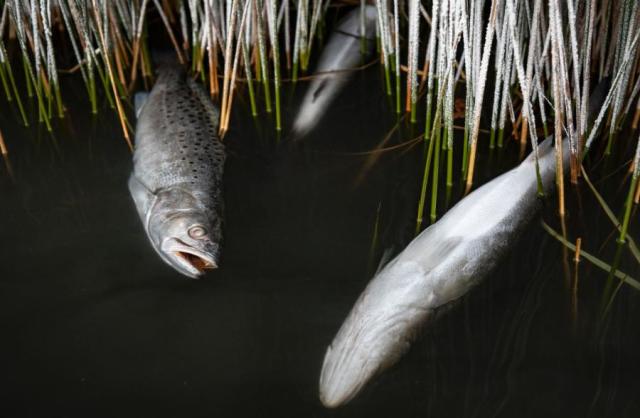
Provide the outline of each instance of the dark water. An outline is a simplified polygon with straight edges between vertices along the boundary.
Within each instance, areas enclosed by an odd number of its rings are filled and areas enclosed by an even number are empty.
[[[600,314],[608,275],[583,261],[579,266],[577,294],[572,296],[575,267],[558,243],[535,222],[491,276],[439,320],[431,324],[399,364],[376,381],[350,404],[333,412],[322,408],[317,398],[317,383],[324,351],[371,275],[384,247],[402,248],[412,237],[421,168],[421,144],[387,152],[368,170],[371,155],[358,154],[373,149],[395,123],[375,68],[359,76],[310,139],[293,146],[284,134],[279,145],[266,116],[254,123],[242,98],[238,99],[227,143],[229,154],[225,177],[226,219],[223,266],[199,281],[185,279],[163,263],[149,245],[126,188],[131,158],[113,114],[105,108],[95,119],[89,114],[82,85],[77,78],[63,79],[68,111],[51,136],[41,126],[21,127],[11,106],[1,101],[0,124],[9,148],[13,177],[4,165],[0,172],[0,417],[303,417],[314,416],[377,417],[636,417],[640,412],[640,293],[626,285],[621,286],[605,318]],[[611,262],[615,249],[612,227],[586,187],[567,191],[569,237],[582,236],[583,248]],[[593,178],[614,209],[620,210],[627,186],[620,188],[633,140],[621,137],[617,154],[607,161],[591,160]],[[518,148],[512,143],[490,155],[484,142],[480,151],[477,185],[516,164]],[[387,144],[393,145],[418,135],[403,123]],[[640,268],[625,250],[620,267],[638,279]],[[558,229],[554,200],[548,202],[544,217]],[[304,83],[295,92],[282,95],[286,104],[303,91]],[[640,236],[638,217],[634,214],[631,235]],[[449,204],[461,198],[457,180]],[[440,214],[445,210],[446,192],[441,185]],[[379,222],[377,242],[372,246],[376,218]]]

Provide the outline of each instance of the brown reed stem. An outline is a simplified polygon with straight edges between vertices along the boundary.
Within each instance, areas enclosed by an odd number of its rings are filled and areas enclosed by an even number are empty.
[[[93,7],[94,17],[96,21],[99,37],[102,44],[101,47],[103,54],[103,59],[106,64],[111,86],[115,101],[121,127],[127,144],[131,152],[133,152],[133,146],[130,137],[124,112],[116,86],[116,82],[108,53],[106,39],[102,27],[98,11],[98,6],[96,0],[93,0]]]
[[[183,56],[180,48],[174,34],[170,23],[163,9],[157,0],[153,0],[156,7],[158,11],[169,36],[172,44],[176,52],[179,61],[181,65],[185,65],[186,62]]]

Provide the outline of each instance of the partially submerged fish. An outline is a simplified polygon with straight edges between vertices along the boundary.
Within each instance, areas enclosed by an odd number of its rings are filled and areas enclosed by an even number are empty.
[[[155,85],[145,102],[141,104],[136,101],[138,117],[135,139],[134,168],[129,180],[129,188],[151,244],[163,260],[179,272],[193,278],[199,277],[205,270],[218,267],[222,233],[223,208],[222,183],[225,154],[224,146],[217,135],[219,113],[202,87],[186,75],[182,68],[175,65],[163,67]]]
[[[394,364],[408,350],[418,331],[436,312],[462,296],[489,273],[541,207],[541,202],[537,195],[537,182],[535,168],[535,157],[533,153],[519,165],[474,191],[449,210],[440,220],[423,231],[404,250],[377,273],[360,296],[326,352],[320,378],[319,397],[326,407],[336,407],[351,400],[369,380]],[[548,138],[537,147],[540,178],[544,191],[553,189],[556,176],[556,156],[553,145],[553,138]],[[590,120],[600,110],[610,89],[611,79],[602,79],[594,90],[589,100]],[[569,166],[569,142],[565,138],[562,142],[563,167],[566,173]]]
[[[537,186],[534,157],[531,155],[520,165],[479,188],[463,199],[434,224],[425,230],[375,276],[361,295],[326,352],[320,378],[320,399],[326,407],[336,407],[352,399],[370,379],[395,363],[409,347],[417,332],[436,310],[464,295],[492,269],[541,205],[536,192]],[[551,137],[539,145],[539,164],[542,183],[545,191],[553,187],[556,170],[556,161]],[[565,168],[569,153],[566,139],[564,144]]]
[[[332,33],[328,42],[319,58],[314,77],[310,83],[293,124],[292,130],[295,137],[299,138],[310,132],[318,123],[330,105],[337,97],[351,77],[351,72],[344,70],[351,70],[360,65],[363,59],[370,55],[373,49],[377,15],[375,6],[367,5],[364,9],[364,16],[361,15],[362,10],[359,6],[347,14],[338,24]],[[365,51],[362,50],[363,42],[361,35],[361,18],[364,18]]]

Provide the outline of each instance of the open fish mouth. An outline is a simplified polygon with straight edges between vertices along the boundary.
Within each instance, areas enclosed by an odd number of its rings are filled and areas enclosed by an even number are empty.
[[[198,278],[204,274],[207,270],[216,269],[218,266],[215,256],[190,246],[177,239],[170,239],[165,242],[162,249],[165,255],[166,261],[182,274],[192,278]]]
[[[205,270],[214,269],[218,267],[215,261],[198,254],[194,254],[193,252],[177,251],[175,255],[183,259],[187,263],[197,270],[200,274],[204,274]]]

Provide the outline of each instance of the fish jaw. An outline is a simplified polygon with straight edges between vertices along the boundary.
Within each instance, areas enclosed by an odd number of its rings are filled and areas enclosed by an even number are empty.
[[[204,274],[206,270],[214,269],[218,268],[218,264],[217,255],[190,246],[176,238],[168,238],[163,243],[161,247],[161,254],[166,262],[183,275],[194,279],[198,279]]]

